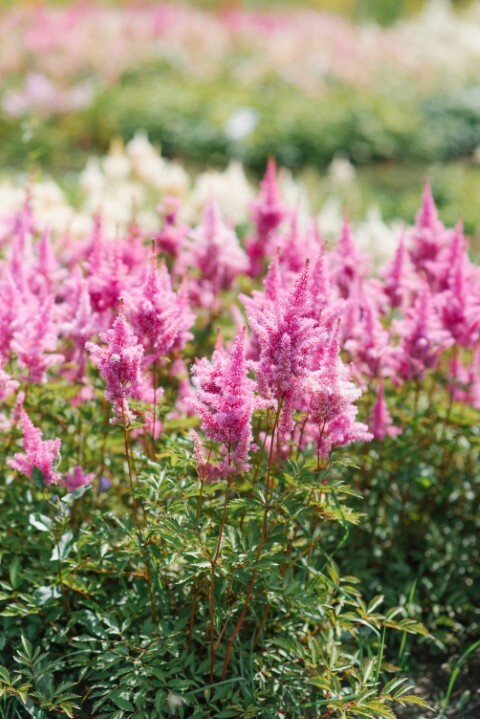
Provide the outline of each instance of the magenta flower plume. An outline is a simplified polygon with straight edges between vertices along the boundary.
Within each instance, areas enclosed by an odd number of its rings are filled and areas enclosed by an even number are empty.
[[[382,326],[378,309],[366,286],[358,294],[353,300],[357,302],[359,313],[357,320],[352,328],[352,333],[345,343],[345,348],[350,354],[356,370],[361,377],[373,378],[390,375],[393,370],[393,349],[391,345],[390,332]]]
[[[376,400],[374,404],[370,418],[369,425],[374,438],[379,441],[383,441],[387,437],[394,437],[399,435],[403,431],[398,427],[394,426],[393,421],[390,415],[384,395],[384,390],[383,383],[381,380],[378,385],[377,396]]]
[[[52,319],[54,305],[52,297],[40,298],[32,296],[29,303],[25,305],[18,314],[14,324],[15,329],[11,343],[11,349],[17,356],[19,363],[27,372],[24,378],[28,382],[37,384],[46,382],[47,376],[47,370],[53,365],[64,360],[63,355],[55,353],[58,340],[58,324]]]
[[[362,393],[351,380],[351,369],[341,360],[339,339],[340,333],[340,325],[337,321],[319,366],[307,375],[303,383],[303,390],[305,395],[309,425],[308,432],[315,440],[318,456],[327,457],[334,446],[342,446],[355,441],[369,441],[372,437],[366,425],[356,421],[357,409],[354,403]]]
[[[252,202],[252,213],[254,222],[257,228],[258,236],[265,239],[270,233],[276,229],[287,215],[288,211],[281,199],[276,176],[276,165],[274,157],[270,157],[267,164],[266,174],[261,184],[261,190],[260,197],[256,200]]]
[[[439,219],[437,209],[434,200],[429,180],[427,180],[424,185],[422,206],[419,211],[416,218],[416,227],[422,230],[428,230],[435,231],[443,228],[443,226]]]
[[[19,382],[14,379],[0,367],[0,400],[2,402],[16,391],[19,386]]]
[[[474,284],[474,273],[468,257],[461,227],[456,228],[452,242],[452,249],[450,253],[450,261],[446,279],[447,288],[442,297],[443,301],[441,313],[444,328],[449,332],[458,344],[469,348],[474,347],[480,337],[480,300]]]
[[[92,342],[87,342],[86,347],[106,383],[105,396],[112,404],[116,417],[121,423],[126,424],[133,422],[134,416],[128,405],[128,399],[137,393],[142,386],[141,367],[144,349],[121,311],[113,323],[112,328],[101,334],[100,339],[106,346],[102,347]]]
[[[115,309],[122,293],[128,288],[129,282],[128,268],[123,261],[121,248],[118,242],[112,243],[106,241],[103,235],[100,220],[94,225],[92,245],[87,264],[87,274],[91,304],[94,311],[103,312]]]
[[[148,361],[152,362],[159,358],[164,357],[175,348],[182,346],[190,336],[187,331],[193,322],[194,317],[185,301],[184,297],[180,298],[172,289],[169,273],[165,266],[158,271],[152,261],[143,285],[137,290],[133,290],[124,295],[125,304],[135,331],[144,343],[145,349],[149,352]]]
[[[231,287],[233,281],[237,275],[247,271],[248,267],[248,259],[240,244],[235,231],[223,222],[217,203],[212,199],[205,208],[200,225],[191,232],[186,250],[179,262],[179,270],[183,271],[193,267],[199,271],[199,277],[194,279],[190,283],[190,295],[195,303],[212,310],[218,303],[218,295],[220,291]]]
[[[9,270],[5,268],[0,279],[0,360],[7,362],[10,354],[10,346],[15,330],[15,321],[22,308],[23,302],[22,296]]]
[[[281,433],[291,430],[291,413],[294,397],[310,369],[311,354],[315,348],[324,341],[324,332],[317,319],[311,318],[309,266],[307,262],[305,270],[288,291],[284,291],[276,301],[268,303],[262,308],[260,304],[245,303],[250,324],[258,342],[259,350],[259,358],[255,365],[259,391],[263,398],[282,412]]]
[[[383,291],[387,295],[391,307],[396,308],[401,307],[408,303],[409,297],[416,284],[410,260],[408,254],[406,246],[405,236],[402,235],[397,246],[393,260],[384,272],[384,278]]]
[[[436,302],[429,289],[424,289],[413,306],[408,310],[406,319],[395,323],[396,328],[401,338],[401,343],[397,351],[396,363],[398,373],[404,380],[419,379],[423,377],[425,370],[433,368],[437,365],[438,359],[442,351],[453,344],[453,340],[449,332],[443,329]]]
[[[337,285],[340,296],[347,299],[356,285],[361,282],[365,274],[365,269],[366,257],[359,251],[352,235],[351,225],[346,217],[343,222],[342,231],[338,243],[330,255],[331,263],[331,272],[332,278]]]
[[[431,191],[430,185],[427,181],[424,191],[422,207],[417,216],[416,223],[411,235],[410,257],[416,269],[424,272],[429,280],[435,281],[437,273],[436,263],[442,250],[448,239],[448,233],[439,219]]]
[[[76,465],[64,478],[60,483],[67,488],[69,492],[73,492],[77,488],[87,485],[92,484],[94,477],[94,473],[85,473],[84,469],[80,466]]]
[[[253,278],[260,273],[264,259],[269,249],[269,240],[272,234],[288,215],[288,210],[281,200],[276,177],[276,166],[274,158],[269,158],[266,173],[261,185],[261,192],[259,198],[253,201],[251,205],[253,222],[256,228],[256,236],[247,240],[246,245],[250,263],[250,274]]]
[[[222,447],[223,460],[216,473],[218,478],[239,474],[249,469],[249,454],[253,447],[251,424],[252,413],[259,403],[254,394],[255,384],[248,376],[247,361],[245,355],[245,329],[237,337],[229,355],[219,341],[210,361],[205,358],[197,360],[192,370],[196,387],[196,397],[188,401],[190,406],[202,418],[202,427],[208,440],[220,443]],[[204,456],[197,438],[195,437],[195,454],[200,459]]]
[[[8,464],[14,469],[31,478],[35,466],[43,475],[46,485],[57,483],[61,480],[61,474],[54,470],[59,459],[59,454],[61,445],[61,441],[58,437],[54,440],[43,440],[41,432],[39,428],[35,427],[22,406],[19,409],[23,435],[23,440],[22,445],[25,453],[16,453],[12,459],[8,460]]]

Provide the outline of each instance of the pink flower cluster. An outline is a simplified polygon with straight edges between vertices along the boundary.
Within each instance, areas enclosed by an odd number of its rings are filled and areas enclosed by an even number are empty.
[[[93,218],[91,229],[81,241],[50,232],[39,224],[28,198],[20,211],[0,220],[0,375],[1,427],[9,427],[14,409],[39,384],[60,392],[68,383],[75,388],[71,404],[80,411],[83,404],[94,401],[96,380],[99,372],[116,421],[126,426],[139,419],[133,438],[162,432],[158,401],[168,396],[169,406],[161,408],[167,419],[194,412],[199,416],[206,441],[194,438],[200,470],[211,479],[246,472],[254,446],[251,418],[255,410],[264,410],[283,457],[296,448],[315,450],[320,462],[335,448],[360,440],[393,438],[401,431],[387,407],[393,394],[415,390],[435,372],[443,373],[443,386],[453,400],[480,407],[480,270],[470,260],[461,224],[450,230],[441,223],[428,184],[415,225],[404,229],[392,261],[384,268],[373,268],[369,258],[358,251],[350,224],[346,219],[337,245],[327,248],[313,220],[289,209],[281,196],[272,160],[256,200],[251,205],[251,228],[243,245],[234,227],[211,200],[196,227],[183,222],[180,202],[166,198],[153,237],[133,221],[125,237],[109,237],[99,216]],[[15,455],[10,465],[30,477],[36,465],[49,483],[62,479],[55,468],[60,440],[44,440],[21,409],[25,453]],[[219,342],[211,359],[195,360],[192,383],[187,369],[192,357],[201,355],[218,317],[226,325],[232,316],[239,332],[230,350]],[[91,479],[88,470],[76,467],[61,481],[71,488]],[[358,420],[357,404],[362,393],[363,422]],[[255,288],[247,295],[239,293],[245,287]],[[183,350],[195,337],[198,344]]]

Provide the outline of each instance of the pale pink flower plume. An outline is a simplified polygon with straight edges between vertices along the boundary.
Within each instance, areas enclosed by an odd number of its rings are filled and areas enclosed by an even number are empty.
[[[94,473],[85,473],[84,469],[80,465],[76,465],[70,472],[66,474],[60,483],[67,488],[69,492],[73,492],[77,488],[87,485],[92,484],[94,477]]]
[[[8,463],[12,468],[25,475],[31,478],[35,466],[43,475],[45,484],[48,485],[60,482],[62,476],[55,469],[58,462],[61,444],[61,440],[57,438],[53,440],[43,440],[41,430],[34,426],[24,409],[23,406],[19,406],[19,412],[23,435],[23,439],[22,444],[24,451],[23,453],[16,453],[12,459],[8,460]]]
[[[106,346],[100,346],[92,342],[87,342],[86,347],[106,383],[105,396],[112,404],[117,420],[124,424],[132,423],[135,417],[129,407],[128,399],[137,393],[143,382],[141,374],[141,368],[144,350],[122,311],[114,321],[112,328],[101,334],[100,339]]]
[[[217,477],[226,477],[243,473],[249,469],[249,454],[253,447],[251,420],[252,414],[258,403],[254,393],[255,383],[249,378],[245,350],[245,329],[235,340],[230,355],[223,347],[222,342],[218,341],[211,360],[203,359],[197,360],[192,370],[196,392],[195,398],[190,401],[190,405],[202,420],[202,428],[208,440],[221,444],[223,460],[217,469]],[[194,435],[196,457],[200,458],[202,467],[206,462],[198,440]]]

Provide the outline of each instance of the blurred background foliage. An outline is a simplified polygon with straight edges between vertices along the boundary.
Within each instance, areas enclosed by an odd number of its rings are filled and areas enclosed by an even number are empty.
[[[170,58],[159,58],[126,68],[115,82],[96,88],[91,103],[83,109],[55,114],[30,112],[16,117],[0,111],[0,166],[18,171],[42,170],[53,173],[61,182],[69,171],[82,169],[88,155],[106,153],[114,136],[127,141],[141,128],[166,156],[181,159],[193,172],[214,166],[225,167],[231,158],[241,160],[253,178],[262,176],[268,155],[306,179],[314,197],[325,193],[324,176],[334,157],[346,158],[356,166],[358,183],[354,192],[346,193],[344,200],[352,217],[361,216],[373,201],[387,219],[402,217],[407,221],[413,220],[424,179],[430,176],[440,211],[448,224],[463,216],[468,235],[480,236],[480,171],[478,167],[480,140],[480,91],[474,72],[459,83],[454,75],[437,78],[427,87],[409,84],[407,77],[389,77],[389,70],[375,69],[375,83],[358,85],[327,77],[320,90],[306,91],[278,72],[262,73],[255,81],[247,82],[238,68],[245,59],[238,48],[224,58],[212,76],[192,73]],[[184,4],[211,11],[276,8],[291,11],[307,8],[339,14],[356,22],[374,22],[387,25],[419,14],[429,3],[419,0],[196,0],[171,4],[176,8]],[[3,9],[37,9],[45,6],[74,7],[73,3],[62,0],[2,0]],[[252,129],[240,138],[232,138],[228,128],[245,112],[252,121]],[[96,0],[94,6],[149,7],[145,0]],[[472,5],[471,0],[452,0],[451,5],[460,11]],[[18,88],[22,78],[6,77],[6,83]],[[431,6],[444,6],[448,0],[430,0]]]
[[[222,10],[234,8],[256,9],[269,8],[295,9],[301,7],[309,8],[319,11],[336,13],[358,21],[372,20],[382,24],[390,24],[405,16],[411,15],[421,10],[425,4],[425,0],[183,0],[182,4],[186,4],[206,10]],[[2,6],[6,8],[13,7],[31,8],[42,4],[42,0],[2,0]],[[147,4],[142,0],[133,1],[129,0],[97,0],[96,4],[103,6],[141,6]],[[70,0],[52,0],[48,3],[53,6],[64,7],[72,4]],[[463,8],[469,5],[473,0],[451,0],[454,7]]]

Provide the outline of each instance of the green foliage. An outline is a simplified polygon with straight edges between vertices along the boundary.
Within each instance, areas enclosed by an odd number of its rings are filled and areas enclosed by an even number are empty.
[[[353,466],[340,457],[320,470],[315,459],[303,458],[277,469],[266,507],[265,487],[266,463],[258,452],[257,478],[242,476],[231,483],[205,484],[193,473],[190,442],[173,431],[164,439],[156,462],[137,452],[138,480],[134,491],[142,520],[134,522],[122,453],[115,448],[120,429],[103,426],[102,433],[108,432],[108,455],[101,460],[115,483],[110,495],[82,488],[59,499],[30,481],[5,472],[0,492],[2,510],[0,604],[1,637],[0,706],[4,716],[68,716],[107,719],[177,716],[200,717],[391,717],[405,704],[420,702],[404,679],[389,676],[395,669],[390,653],[389,635],[428,635],[428,631],[403,609],[391,607],[382,612],[383,595],[364,601],[356,576],[342,576],[334,560],[361,517],[351,504],[358,492],[339,477]],[[97,439],[89,437],[86,450],[89,462],[100,457]],[[79,437],[67,432],[63,451],[73,457]],[[69,417],[67,406],[58,396],[50,408],[52,423],[55,410]]]

